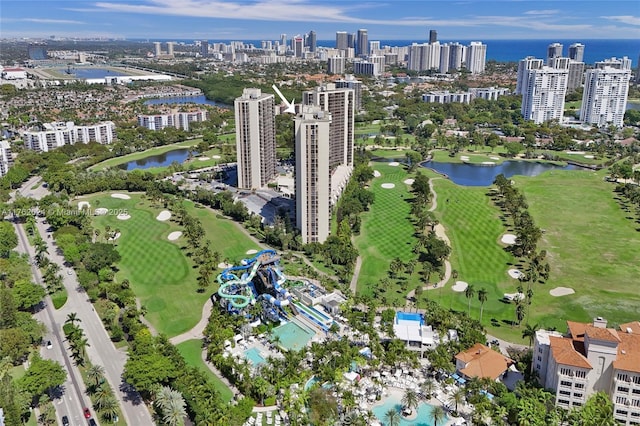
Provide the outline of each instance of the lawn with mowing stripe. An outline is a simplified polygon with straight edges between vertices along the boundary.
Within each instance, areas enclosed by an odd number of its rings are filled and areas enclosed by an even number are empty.
[[[373,178],[370,184],[370,189],[375,193],[375,200],[369,212],[362,213],[362,225],[360,235],[355,238],[355,244],[362,258],[362,265],[358,281],[357,292],[363,294],[371,294],[371,285],[386,276],[390,261],[397,257],[406,262],[416,257],[411,251],[415,242],[413,225],[410,221],[410,205],[406,199],[412,197],[409,191],[410,187],[402,182],[411,176],[400,166],[393,167],[388,163],[372,162],[371,167],[381,173],[381,177]],[[391,183],[396,186],[392,189],[382,188],[382,183]],[[401,295],[395,298],[402,298]]]
[[[159,222],[156,217],[163,208],[153,205],[140,194],[130,194],[131,200],[115,199],[103,193],[83,198],[91,203],[93,209],[100,207],[111,209],[126,209],[131,216],[130,220],[120,220],[114,215],[98,216],[94,217],[94,227],[101,230],[102,236],[107,225],[113,230],[118,229],[122,235],[115,243],[122,258],[118,265],[117,280],[129,279],[134,292],[148,311],[146,317],[158,331],[169,336],[181,334],[194,326],[200,318],[202,307],[208,296],[218,288],[214,287],[203,293],[197,293],[197,269],[181,248],[187,242],[182,238],[172,242],[166,238],[170,232],[183,230],[178,224],[172,221]],[[214,211],[203,208],[197,208],[190,202],[185,202],[187,211],[201,219],[208,239],[212,241],[212,248],[221,253],[221,257],[236,261],[241,259],[248,248],[255,248],[247,236],[229,220],[216,218]]]
[[[202,359],[202,341],[194,339],[177,344],[176,347],[185,360],[188,365],[195,367],[201,370],[205,375],[214,385],[217,390],[220,394],[223,401],[228,403],[233,397],[232,391],[222,382],[220,378],[211,371]]]

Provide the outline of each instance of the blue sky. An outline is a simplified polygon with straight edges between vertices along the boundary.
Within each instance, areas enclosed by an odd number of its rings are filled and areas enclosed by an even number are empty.
[[[339,2],[320,0],[104,0],[2,0],[0,6],[0,38],[17,37],[48,37],[52,35],[63,37],[85,37],[94,36],[134,38],[217,39],[277,39],[282,32],[290,36],[315,30],[319,39],[334,39],[336,31],[356,32],[359,28],[368,28],[369,40],[404,39],[422,41],[427,37],[428,29],[436,29],[441,40],[459,40],[521,39],[610,38],[640,39],[640,2],[636,0],[594,0],[528,1],[506,0],[500,1],[478,0],[465,1],[397,0],[344,0]]]

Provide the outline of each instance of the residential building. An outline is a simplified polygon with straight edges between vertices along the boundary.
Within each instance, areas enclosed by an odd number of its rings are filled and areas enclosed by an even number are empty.
[[[636,321],[620,325],[619,329],[607,328],[607,321],[601,317],[596,317],[591,324],[567,321],[568,329],[566,334],[542,330],[536,331],[532,368],[542,386],[556,393],[555,404],[567,410],[582,406],[593,393],[601,391],[609,395],[614,405],[614,417],[617,422],[628,425],[640,425],[640,322]]]
[[[303,243],[324,242],[330,233],[331,208],[330,203],[331,185],[331,174],[328,166],[330,153],[329,142],[331,115],[317,106],[303,106],[302,112],[294,119],[295,126],[296,186],[296,224],[301,233]]]
[[[6,175],[9,169],[13,164],[12,151],[9,142],[5,141],[0,141],[0,177]]]
[[[346,32],[342,31],[337,31],[336,34],[336,48],[341,50],[345,50],[349,47],[348,42],[348,36]]]
[[[537,69],[531,69],[526,71],[522,88],[522,101],[521,112],[523,117],[527,120],[533,121],[537,124],[553,120],[562,121],[564,114],[564,100],[567,89],[568,77],[568,63],[566,68],[552,68],[547,66]]]
[[[584,62],[580,62],[572,60],[569,63],[569,68],[568,83],[567,88],[569,91],[573,91],[578,88],[582,86],[585,66]]]
[[[446,90],[442,91],[431,91],[426,93],[422,95],[423,102],[438,103],[444,104],[445,103],[462,103],[469,104],[472,98],[472,94],[469,92],[450,92]]]
[[[466,66],[467,70],[473,74],[478,74],[483,73],[485,69],[486,59],[486,50],[487,46],[480,42],[471,42],[466,50]]]
[[[357,38],[356,55],[361,56],[365,56],[369,54],[368,33],[366,29],[359,29],[357,33]]]
[[[599,127],[603,127],[611,125],[622,128],[626,109],[629,86],[631,75],[631,65],[629,60],[612,58],[611,60],[596,63],[596,67],[586,72],[580,117],[580,121]]]
[[[234,102],[236,130],[236,140],[238,188],[255,189],[263,187],[276,176],[275,98],[273,94],[263,94],[260,89],[252,88],[245,88],[241,97],[236,98]]]
[[[42,124],[43,130],[37,131],[28,131],[24,133],[24,142],[26,148],[40,152],[46,152],[65,145],[72,145],[76,143],[83,143],[96,142],[102,144],[109,144],[113,142],[115,129],[115,124],[110,121],[103,122],[91,125],[81,126],[76,126],[73,121],[67,122],[55,122]]]
[[[480,98],[488,100],[497,100],[501,96],[510,94],[510,90],[507,88],[501,88],[490,87],[486,88],[470,88],[468,92],[472,94],[472,99],[476,98]]]
[[[548,46],[547,51],[547,66],[549,63],[550,59],[563,56],[563,45],[559,43],[553,43]]]
[[[346,88],[354,90],[354,107],[355,111],[360,111],[362,108],[362,82],[358,80],[351,74],[346,74],[344,79],[337,80],[334,82],[336,89]]]
[[[518,95],[523,95],[523,88],[527,86],[528,71],[534,69],[539,69],[543,67],[544,61],[531,56],[529,56],[519,61],[517,75],[517,82],[515,94]]]
[[[138,126],[146,128],[150,130],[161,130],[168,127],[175,127],[175,128],[187,131],[189,130],[189,123],[194,122],[202,122],[208,120],[208,112],[205,110],[196,110],[198,111],[180,112],[175,111],[167,113],[144,115],[138,115]]]
[[[200,43],[200,53],[202,57],[208,57],[209,55],[209,45],[208,40],[202,40]]]
[[[430,30],[429,33],[429,44],[433,44],[433,43],[437,42],[437,31],[435,30]]]
[[[154,55],[156,58],[162,55],[161,47],[161,42],[153,42],[154,46]]]
[[[345,71],[345,58],[340,56],[334,56],[328,58],[327,65],[327,74],[343,74]]]
[[[414,71],[426,71],[440,68],[440,45],[437,41],[431,44],[420,44],[414,43],[409,47],[408,52],[407,69]]]
[[[305,49],[304,48],[304,39],[300,36],[298,35],[293,38],[292,43],[292,47],[294,54],[295,58],[303,58],[304,56]]]
[[[377,63],[373,63],[368,61],[354,61],[353,64],[353,70],[354,74],[359,75],[363,75],[378,76],[381,72]]]
[[[456,362],[456,370],[459,375],[465,379],[478,378],[487,378],[496,381],[502,378],[508,370],[510,366],[514,364],[514,361],[498,352],[480,343],[476,343],[475,345],[465,351],[460,352],[455,356]]]
[[[370,41],[369,44],[369,54],[372,55],[378,55],[381,49],[380,48],[380,41]]]
[[[583,62],[584,56],[584,51],[585,47],[583,44],[579,43],[574,43],[569,46],[568,55],[571,60],[578,62]]]
[[[312,30],[308,33],[307,40],[307,46],[309,50],[309,52],[314,53],[316,52],[317,48],[317,37],[316,32]]]

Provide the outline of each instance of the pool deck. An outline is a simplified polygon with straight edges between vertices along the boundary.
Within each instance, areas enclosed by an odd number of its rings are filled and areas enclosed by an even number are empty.
[[[245,356],[245,351],[252,349],[256,349],[265,360],[269,357],[275,357],[273,358],[284,357],[275,348],[271,349],[271,344],[265,339],[260,339],[250,336],[249,340],[236,345],[231,351],[231,355],[245,358],[251,362],[251,360]]]
[[[377,406],[383,405],[387,400],[392,399],[400,402],[404,394],[405,390],[400,388],[394,387],[388,387],[382,399],[369,407],[371,409]],[[422,400],[420,401],[428,404],[432,406],[443,406],[442,402],[434,397],[433,397],[428,400]],[[456,424],[457,418],[448,416],[447,414],[448,420],[443,426],[452,426]],[[415,415],[412,417],[403,417],[406,421],[411,421],[415,420]],[[380,423],[384,425],[384,419],[379,419]]]

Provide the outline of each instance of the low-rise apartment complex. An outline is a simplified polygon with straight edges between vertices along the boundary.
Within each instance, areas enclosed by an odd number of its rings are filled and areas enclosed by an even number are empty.
[[[554,331],[539,330],[536,334],[532,368],[537,375],[540,384],[556,393],[556,405],[568,409],[582,406],[591,394],[602,390],[610,396],[614,405],[614,418],[620,423],[630,425],[640,425],[640,321],[622,324],[619,329],[607,328],[607,321],[598,316],[592,323],[567,322],[568,330],[564,335]]]
[[[161,130],[168,127],[174,127],[183,130],[188,131],[190,122],[202,122],[208,119],[208,112],[205,110],[197,110],[199,111],[165,113],[161,114],[143,115],[138,115],[138,125],[151,130]]]
[[[70,144],[96,142],[102,144],[108,144],[112,143],[115,136],[115,124],[110,121],[103,122],[95,124],[78,126],[70,120],[69,122],[55,122],[42,124],[43,130],[37,131],[29,131],[24,133],[24,143],[26,148],[40,152],[46,152],[59,147]]]

